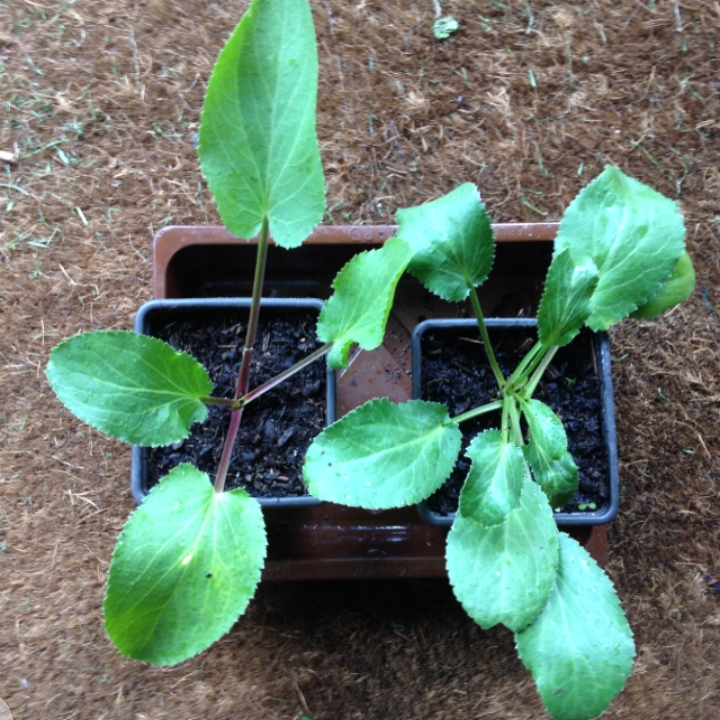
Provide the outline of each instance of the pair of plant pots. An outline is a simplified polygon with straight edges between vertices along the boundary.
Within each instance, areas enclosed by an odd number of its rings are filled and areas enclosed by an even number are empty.
[[[260,500],[266,517],[269,544],[264,579],[313,579],[445,577],[445,543],[465,469],[461,461],[452,479],[425,505],[375,513],[321,502],[304,493],[301,483],[302,457],[309,441],[326,425],[372,398],[385,397],[396,403],[419,397],[443,401],[455,415],[463,410],[463,386],[476,388],[486,369],[472,364],[482,362],[476,323],[468,310],[441,301],[408,276],[400,281],[383,345],[374,351],[355,353],[347,370],[335,372],[318,360],[311,369],[258,400],[257,418],[243,419],[251,448],[238,453],[234,475],[254,494],[255,479],[243,468],[243,452],[250,452],[257,473],[266,475]],[[225,361],[236,370],[237,345],[241,342],[252,286],[255,257],[255,244],[236,240],[222,228],[172,227],[159,232],[154,243],[154,301],[141,308],[136,325],[137,332],[154,335],[201,356],[204,341],[197,329],[218,326],[224,335],[209,343],[215,354],[201,359],[212,375],[233,375],[221,368]],[[602,566],[607,560],[607,525],[618,512],[619,483],[609,344],[606,334],[583,333],[553,364],[558,368],[541,390],[569,428],[570,447],[580,468],[582,494],[555,516],[559,525],[581,542]],[[287,366],[312,350],[314,324],[339,270],[355,253],[378,246],[396,233],[394,226],[330,227],[319,228],[302,247],[289,252],[272,246],[268,256],[260,332],[256,354],[276,357],[284,347],[296,355],[281,361]],[[552,252],[557,224],[494,225],[498,245],[493,273],[480,294],[494,346],[509,356],[536,335],[534,319]],[[140,503],[154,483],[189,452],[201,456],[187,459],[214,472],[216,464],[213,454],[222,441],[201,436],[193,448],[133,449],[132,490]],[[301,325],[294,339],[273,330],[275,322]],[[574,417],[577,397],[588,395],[584,416]],[[448,394],[458,389],[460,396],[448,402]],[[266,397],[274,410],[259,406]],[[214,378],[219,396],[223,385]],[[468,434],[484,429],[470,426]]]

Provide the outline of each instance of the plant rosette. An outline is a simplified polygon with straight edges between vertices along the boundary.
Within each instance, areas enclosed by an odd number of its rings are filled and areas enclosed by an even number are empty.
[[[554,508],[555,522],[562,527],[607,525],[617,516],[620,500],[619,470],[609,337],[605,332],[592,333],[586,330],[558,352],[539,390],[568,429],[568,449],[578,464],[579,486],[576,495],[563,507]],[[480,340],[476,321],[469,319],[424,320],[415,330],[412,340],[412,373],[414,398],[445,402],[454,415],[459,415],[477,402],[477,398],[494,399],[497,389],[491,369],[483,354],[476,352]],[[537,335],[537,320],[528,318],[488,318],[486,324],[501,370],[510,372],[522,357],[523,351]],[[422,517],[432,525],[451,526],[455,520],[460,490],[470,467],[471,460],[465,452],[461,457],[450,478],[430,499],[420,503],[418,508]],[[493,428],[493,417],[488,413],[462,425],[464,451],[478,432]]]
[[[446,564],[455,595],[471,617],[485,630],[501,623],[515,633],[521,659],[531,671],[547,709],[555,719],[592,718],[602,713],[624,686],[631,671],[635,651],[632,634],[609,578],[576,541],[559,531],[552,512],[575,497],[580,477],[563,424],[551,407],[534,396],[558,351],[571,343],[583,327],[603,332],[629,316],[664,312],[693,292],[694,274],[686,252],[684,219],[674,202],[609,166],[569,206],[560,227],[537,316],[537,338],[514,369],[504,373],[499,364],[476,291],[491,273],[496,247],[488,215],[475,186],[466,184],[440,199],[398,213],[399,235],[414,251],[407,269],[432,292],[451,302],[471,301],[479,335],[478,352],[484,353],[495,382],[495,392],[456,416],[442,403],[417,399],[396,406],[382,399],[367,403],[326,429],[308,449],[304,474],[310,490],[317,498],[377,510],[422,502],[438,490],[452,474],[462,451],[461,425],[494,413],[496,426],[479,433],[464,452],[469,466],[447,541]],[[584,633],[585,624],[593,625],[593,633]]]
[[[474,438],[467,451],[472,463],[460,495],[459,510],[447,537],[446,564],[453,591],[470,616],[484,629],[501,623],[514,632],[520,657],[531,672],[550,715],[560,720],[598,717],[625,685],[635,653],[631,632],[609,577],[576,542],[558,530],[551,511],[576,493],[579,476],[562,423],[550,407],[533,395],[556,354],[585,327],[603,332],[630,315],[655,316],[687,298],[695,285],[692,265],[685,251],[685,224],[676,204],[610,166],[569,205],[558,233],[538,315],[538,339],[511,373],[503,375],[495,356],[476,290],[492,272],[496,250],[492,228],[476,187],[466,183],[442,198],[398,213],[399,236],[352,258],[336,277],[316,327],[322,346],[276,377],[252,388],[251,382],[269,241],[289,250],[299,247],[323,218],[325,187],[316,132],[317,48],[311,9],[306,0],[255,0],[219,56],[208,86],[200,131],[200,163],[228,232],[241,239],[258,237],[251,303],[244,341],[237,346],[239,367],[232,395],[217,395],[208,370],[192,356],[156,339],[130,332],[94,332],[71,337],[53,350],[46,373],[55,394],[80,420],[119,440],[149,448],[184,442],[194,424],[206,421],[209,407],[221,407],[230,415],[220,460],[213,476],[189,464],[178,465],[153,488],[121,532],[110,567],[104,611],[107,634],[123,655],[159,665],[177,664],[201,652],[229,631],[253,598],[265,561],[268,540],[262,508],[243,488],[225,488],[245,410],[267,392],[284,392],[284,381],[325,355],[335,371],[348,367],[352,347],[373,351],[382,343],[397,284],[407,269],[429,290],[451,303],[470,300],[497,389],[497,398],[452,417],[444,404],[416,399],[397,405],[382,397],[357,408],[319,434],[306,453],[303,475],[311,495],[321,500],[374,511],[413,505],[430,496],[450,475],[462,450],[461,424],[485,414],[496,414],[497,425]]]

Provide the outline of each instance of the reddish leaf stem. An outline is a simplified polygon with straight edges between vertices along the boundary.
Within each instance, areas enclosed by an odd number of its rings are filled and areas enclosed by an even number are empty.
[[[293,375],[322,357],[332,349],[333,344],[329,343],[319,348],[312,353],[281,373],[250,391],[239,399],[239,401],[243,407],[255,400]]]
[[[247,393],[249,386],[251,364],[256,337],[269,240],[269,227],[267,217],[262,224],[258,245],[250,314],[240,370],[234,399],[237,401]],[[241,421],[243,408],[242,406],[232,412],[221,459],[216,476],[214,486],[217,493],[223,492],[229,467]]]

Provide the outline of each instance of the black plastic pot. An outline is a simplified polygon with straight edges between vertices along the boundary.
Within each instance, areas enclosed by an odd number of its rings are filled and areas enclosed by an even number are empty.
[[[593,526],[606,525],[613,520],[619,510],[619,474],[609,340],[606,333],[587,333],[579,335],[575,342],[586,342],[588,353],[594,353],[594,367],[597,379],[596,388],[599,398],[597,425],[598,440],[601,444],[603,473],[601,497],[593,510],[567,508],[554,514],[558,526]],[[413,393],[416,398],[423,399],[423,340],[430,333],[440,331],[452,336],[470,336],[466,342],[480,342],[477,322],[473,319],[429,320],[419,324],[413,335]],[[489,332],[497,334],[509,329],[522,328],[534,344],[537,337],[537,321],[533,319],[517,318],[513,319],[486,319]],[[419,509],[421,515],[430,525],[451,526],[456,513],[436,512],[427,501],[420,504]],[[597,468],[583,466],[582,460],[575,457],[582,476],[589,474],[599,475]],[[487,365],[484,352],[478,344],[477,352],[473,354],[477,359],[478,366]],[[477,399],[473,406],[491,401],[492,397]],[[470,369],[464,366],[457,373],[470,373]],[[571,418],[566,408],[564,421],[570,422]],[[572,436],[568,433],[571,446],[572,452]]]
[[[212,312],[224,317],[237,312],[238,319],[249,314],[250,298],[227,299],[208,299],[177,300],[169,301],[153,301],[146,304],[139,311],[136,319],[135,330],[141,334],[157,336],[163,326],[193,314]],[[149,471],[150,449],[135,446],[132,450],[132,492],[137,502],[141,504],[151,488],[151,480]],[[319,315],[323,305],[322,301],[310,299],[282,299],[262,298],[260,320],[272,309],[313,311]],[[267,508],[304,507],[319,505],[322,501],[305,494],[301,495],[278,497],[256,497],[261,505]],[[336,389],[335,374],[326,362],[325,368],[326,424],[330,424],[336,420]],[[287,410],[292,414],[292,402],[304,402],[302,396],[296,399],[287,398]]]

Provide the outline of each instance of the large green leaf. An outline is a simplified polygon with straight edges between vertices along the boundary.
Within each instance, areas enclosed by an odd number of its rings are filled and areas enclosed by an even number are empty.
[[[477,436],[467,449],[466,456],[472,460],[471,468],[460,495],[459,512],[466,517],[470,517],[485,525],[496,525],[504,521],[508,514],[520,505],[520,497],[525,480],[531,480],[521,450],[513,443],[505,441],[500,430],[488,430]]]
[[[586,324],[594,330],[605,330],[627,316],[651,297],[668,277],[685,250],[685,227],[683,218],[677,204],[613,167],[606,167],[602,174],[580,192],[568,208],[555,241],[556,256],[568,247],[575,267],[584,267],[592,261],[599,271],[599,280],[592,299],[593,311]]]
[[[531,467],[536,480],[546,493],[553,508],[560,508],[572,499],[578,489],[579,479],[578,469],[572,456],[568,451],[567,435],[561,421],[550,407],[538,400],[533,399],[522,404],[522,410],[528,425],[530,441],[523,449],[525,456]]]
[[[287,248],[299,246],[322,219],[325,206],[325,189],[315,123],[318,79],[318,57],[312,16],[307,0],[255,0],[220,55],[208,87],[202,117],[199,154],[202,168],[227,229],[238,237],[249,239],[258,233],[265,218],[269,219],[270,231],[276,243]]]
[[[385,242],[381,248],[364,252],[355,256],[344,266],[333,283],[335,292],[325,305],[318,322],[317,334],[323,342],[335,344],[329,355],[330,365],[335,369],[347,368],[350,348],[356,342],[363,350],[373,350],[382,343],[397,284],[405,270],[412,254],[408,245],[397,237]]]
[[[631,314],[632,318],[652,319],[675,307],[688,299],[694,290],[696,283],[695,269],[689,254],[686,251],[676,264],[670,276],[645,304],[641,306]]]
[[[590,259],[587,266],[577,268],[574,264],[569,251],[565,249],[555,257],[549,269],[545,289],[538,312],[538,328],[540,341],[547,347],[567,345],[577,334],[592,312],[592,297],[598,281],[598,272]]]
[[[427,498],[448,478],[456,462],[461,446],[461,431],[449,417],[447,408],[440,404],[417,400],[397,405],[384,398],[371,401],[353,411],[321,433],[311,445],[306,455],[304,478],[312,495],[326,501],[369,509],[385,509],[413,504]]]
[[[519,507],[512,511],[502,524],[490,526],[483,525],[473,518],[458,514],[448,536],[446,554],[447,571],[456,596],[469,615],[485,630],[501,622],[515,632],[521,630],[534,620],[545,606],[553,584],[558,561],[558,534],[552,511],[542,490],[530,479],[525,479]]]
[[[107,633],[122,655],[153,664],[170,665],[181,662],[204,650],[228,632],[246,608],[259,582],[266,552],[266,534],[260,505],[242,489],[217,494],[207,475],[188,465],[180,465],[155,487],[129,520],[119,538],[111,565],[104,611]]]
[[[477,189],[473,184],[466,183],[447,195],[423,205],[398,212],[399,236],[412,247],[414,254],[409,269],[428,289],[446,300],[457,302],[467,298],[470,288],[479,286],[487,277],[494,262],[494,238],[490,221]]]
[[[128,443],[152,447],[172,444],[188,437],[190,426],[207,418],[207,409],[200,399],[213,391],[213,385],[204,367],[188,354],[178,351],[160,340],[130,332],[94,332],[76,336],[57,346],[52,352],[46,373],[53,390],[69,410],[86,423],[111,436]]]
[[[610,580],[590,556],[576,541],[561,532],[560,537],[560,562],[553,591],[542,614],[526,629],[517,635],[516,640],[521,659],[533,675],[548,712],[557,720],[588,720],[599,716],[622,690],[631,672],[635,650],[632,633]]]

